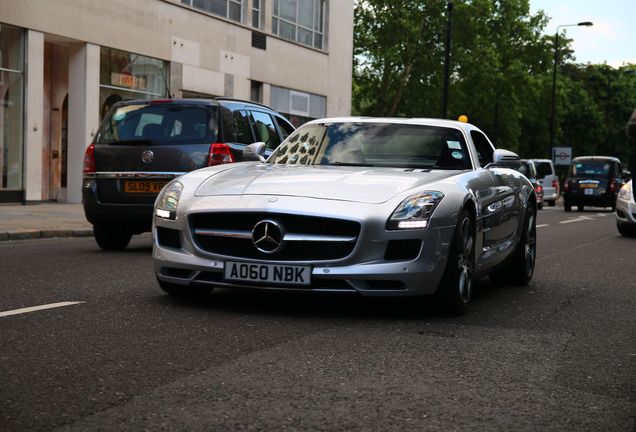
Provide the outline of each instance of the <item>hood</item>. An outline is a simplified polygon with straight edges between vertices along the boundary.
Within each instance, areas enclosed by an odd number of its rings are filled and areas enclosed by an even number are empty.
[[[265,164],[241,164],[212,176],[202,183],[196,192],[196,196],[249,195],[267,195],[303,197],[366,203],[382,203],[407,190],[456,175],[456,171],[439,170],[427,171],[396,168],[345,167],[323,166],[296,166]]]

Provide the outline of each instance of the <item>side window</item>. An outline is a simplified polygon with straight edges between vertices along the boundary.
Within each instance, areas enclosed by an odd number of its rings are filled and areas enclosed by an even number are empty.
[[[283,141],[285,139],[295,130],[291,124],[285,119],[280,117],[276,117],[277,121],[278,124],[283,137]]]
[[[267,113],[256,111],[252,111],[251,114],[254,121],[254,129],[257,136],[257,141],[265,142],[267,148],[274,150],[281,142],[272,117]]]
[[[485,136],[481,133],[476,130],[471,131],[471,136],[475,146],[478,155],[480,166],[484,167],[488,164],[493,162],[493,155],[494,149],[492,145]]]
[[[250,144],[259,140],[255,139],[251,129],[249,117],[249,113],[245,111],[235,111],[233,114],[233,136],[232,141],[236,143],[246,144]]]

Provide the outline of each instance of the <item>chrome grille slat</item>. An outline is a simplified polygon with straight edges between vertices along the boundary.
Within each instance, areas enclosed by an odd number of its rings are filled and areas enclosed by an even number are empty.
[[[245,213],[202,213],[190,215],[189,222],[195,245],[206,252],[233,258],[274,261],[320,261],[341,259],[351,254],[356,244],[360,230],[360,224],[354,221],[312,216],[265,212],[247,212]],[[252,240],[252,230],[256,224],[263,220],[275,220],[285,228],[283,240],[285,246],[275,253],[264,253],[256,248]]]

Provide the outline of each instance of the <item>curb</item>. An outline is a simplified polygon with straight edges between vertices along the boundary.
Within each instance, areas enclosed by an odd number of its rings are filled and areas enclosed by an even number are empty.
[[[8,241],[25,240],[49,238],[85,237],[93,237],[93,229],[80,229],[58,230],[52,230],[22,230],[0,231],[0,241]]]

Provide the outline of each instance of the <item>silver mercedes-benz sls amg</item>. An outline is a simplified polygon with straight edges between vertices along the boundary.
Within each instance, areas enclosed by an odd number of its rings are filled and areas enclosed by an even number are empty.
[[[263,143],[254,143],[245,149],[246,162],[199,169],[168,183],[156,200],[153,228],[153,258],[156,276],[162,289],[172,295],[207,295],[213,287],[319,292],[350,292],[368,296],[401,296],[434,295],[448,312],[465,313],[475,280],[484,276],[514,284],[528,284],[534,272],[536,249],[536,200],[534,187],[522,174],[510,168],[520,159],[510,151],[495,149],[484,133],[471,124],[455,121],[427,119],[349,118],[317,119],[301,126],[265,161]]]

